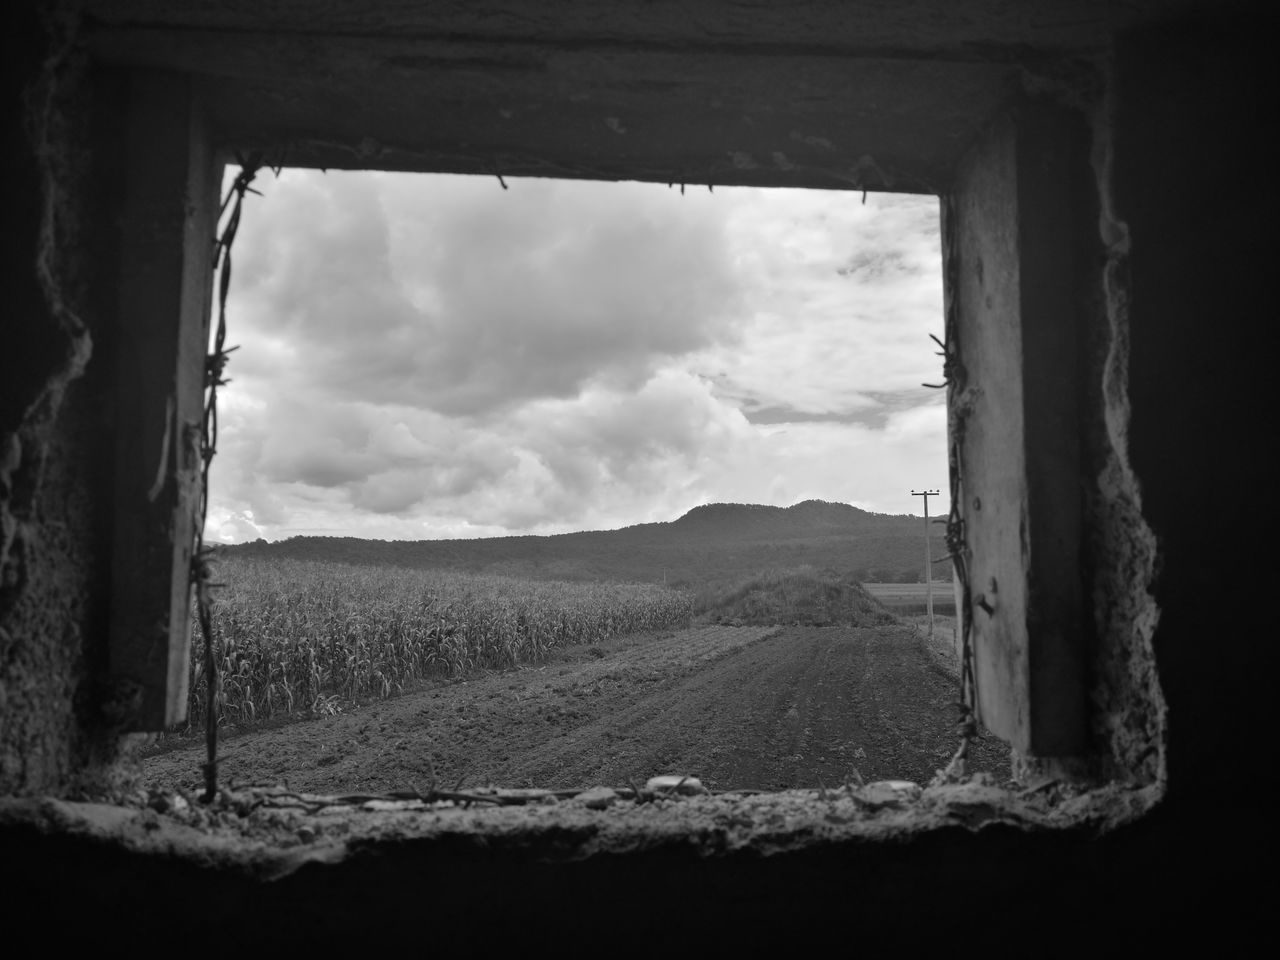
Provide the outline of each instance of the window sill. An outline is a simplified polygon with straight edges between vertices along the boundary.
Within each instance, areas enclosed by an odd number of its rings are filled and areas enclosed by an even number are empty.
[[[583,797],[519,806],[461,807],[451,802],[385,801],[315,807],[327,799],[260,789],[226,792],[209,807],[175,796],[135,796],[125,803],[79,802],[47,798],[0,798],[0,830],[23,830],[110,845],[134,855],[174,857],[205,866],[231,870],[266,880],[290,875],[307,864],[337,864],[372,847],[405,843],[469,843],[491,855],[565,863],[597,856],[678,850],[705,858],[741,853],[767,856],[870,842],[910,840],[935,831],[954,829],[976,832],[997,825],[1022,831],[1050,830],[1096,836],[1138,819],[1160,801],[1161,788],[1112,784],[1059,799],[1052,788],[1017,793],[976,780],[971,782],[927,787],[894,788],[895,781],[822,791],[809,790],[675,797],[642,803],[620,798],[604,809],[593,809]]]

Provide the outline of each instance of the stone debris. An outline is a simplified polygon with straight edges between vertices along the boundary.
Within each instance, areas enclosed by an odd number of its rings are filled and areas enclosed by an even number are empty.
[[[922,788],[914,782],[903,780],[886,780],[871,783],[858,790],[857,795],[865,805],[873,807],[896,805],[913,802],[921,796]]]
[[[186,811],[189,805],[186,799],[180,794],[161,790],[150,790],[145,797],[145,805],[158,813],[171,813],[180,814]]]
[[[646,791],[662,794],[675,793],[686,795],[706,794],[708,791],[697,777],[669,774],[651,777],[646,783]]]
[[[611,806],[620,798],[617,792],[607,787],[597,786],[578,794],[573,800],[593,810],[604,810]]]
[[[389,800],[373,799],[359,805],[361,809],[377,812],[390,812],[426,809],[426,804],[419,800]]]

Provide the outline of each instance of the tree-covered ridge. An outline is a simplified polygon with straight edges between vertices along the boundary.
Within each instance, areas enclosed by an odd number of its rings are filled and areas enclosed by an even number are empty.
[[[717,503],[696,507],[674,521],[642,524],[609,531],[592,531],[546,536],[515,536],[475,539],[396,541],[304,536],[271,543],[262,540],[217,549],[240,556],[456,570],[540,579],[666,582],[676,586],[730,581],[766,570],[806,566],[833,570],[859,581],[915,582],[923,579],[923,522],[920,516],[875,514],[843,503],[809,500],[787,507]],[[935,524],[931,547],[934,558],[946,556],[942,524]],[[949,563],[934,562],[934,577],[949,577]]]

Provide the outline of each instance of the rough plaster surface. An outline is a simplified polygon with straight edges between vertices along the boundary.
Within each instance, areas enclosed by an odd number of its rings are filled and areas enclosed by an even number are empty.
[[[1014,753],[1014,775],[1027,782],[1058,778],[1103,782],[1115,780],[1139,784],[1165,784],[1167,713],[1158,673],[1153,640],[1160,613],[1151,590],[1158,566],[1156,537],[1142,514],[1141,486],[1130,461],[1129,336],[1129,230],[1115,210],[1113,165],[1115,97],[1111,54],[1024,69],[1019,82],[1027,94],[1048,97],[1088,118],[1092,139],[1090,160],[1096,189],[1098,257],[1085,259],[1087,273],[1080,277],[1081,316],[1088,318],[1084,338],[1083,443],[1088,480],[1082,488],[1085,527],[1084,566],[1095,630],[1089,666],[1093,755],[1088,758],[1042,758]]]
[[[1177,23],[1120,39],[1115,50],[1112,178],[1115,208],[1130,237],[1124,270],[1130,416],[1129,454],[1142,486],[1142,512],[1158,540],[1158,566],[1152,590],[1161,610],[1153,641],[1168,711],[1167,764],[1170,795],[1201,803],[1236,776],[1267,778],[1275,705],[1274,624],[1265,575],[1273,567],[1272,526],[1266,500],[1274,470],[1274,249],[1280,183],[1273,174],[1276,151],[1257,135],[1272,122],[1268,82],[1274,71],[1273,44],[1280,8],[1266,6],[1225,32],[1197,22]],[[1183,186],[1222,164],[1231,157],[1232,188],[1194,191],[1185,202],[1175,202]]]
[[[963,368],[953,375],[949,395],[949,413],[956,450],[953,468],[959,472],[960,515],[964,518],[966,579],[971,597],[969,641],[974,647],[975,711],[981,723],[1015,746],[1025,746],[1033,734],[1029,707],[1030,659],[1026,618],[1030,601],[1029,586],[1026,420],[1027,394],[1023,371],[1025,321],[1020,306],[1021,270],[1017,184],[1016,126],[1007,115],[990,125],[964,158],[956,175],[956,190],[947,199],[947,241],[951,252],[951,322],[947,337]]]
[[[1091,158],[1098,210],[1096,243],[1081,239],[1100,254],[1080,257],[1085,269],[1077,284],[1084,346],[1081,403],[1083,464],[1083,575],[1094,623],[1089,673],[1092,756],[1087,758],[1040,758],[1015,753],[1015,775],[1028,782],[1059,778],[1156,784],[1164,779],[1165,706],[1157,674],[1153,637],[1159,614],[1150,589],[1156,566],[1156,539],[1142,515],[1139,485],[1129,460],[1127,228],[1114,214],[1112,198],[1112,120],[1106,64],[1076,61],[1047,70],[1025,70],[1020,82],[1027,93],[1054,101],[1091,119],[1092,141]],[[1006,379],[970,357],[976,346],[954,335],[958,325],[948,319],[954,363],[949,432],[962,454],[952,458],[966,506],[973,495],[973,483],[966,484],[964,448],[975,440],[968,419]],[[990,238],[963,234],[966,220],[954,197],[949,198],[943,225],[947,232],[948,313],[991,309],[991,294],[980,304],[968,289],[974,279],[959,272],[967,268],[991,284],[1000,259],[984,250]],[[972,559],[975,532],[967,530],[967,555],[978,592],[988,579]],[[992,542],[978,542],[979,555],[1000,552]],[[1003,535],[1016,528],[1016,517],[997,525]],[[970,221],[992,213],[989,205],[969,214]],[[1010,430],[996,430],[997,447]]]
[[[1211,934],[1221,950],[1252,949],[1273,924],[1271,899],[1242,864],[1266,826],[1253,812],[1267,792],[1236,789],[1264,766],[1275,675],[1259,659],[1265,636],[1236,604],[1256,600],[1239,586],[1226,604],[1203,605],[1199,593],[1236,574],[1224,561],[1257,533],[1183,515],[1194,494],[1221,481],[1222,467],[1184,461],[1184,435],[1215,438],[1207,460],[1225,453],[1232,438],[1258,442],[1227,420],[1257,413],[1238,383],[1271,359],[1262,348],[1237,363],[1234,345],[1260,333],[1267,314],[1248,303],[1268,282],[1261,235],[1238,230],[1256,223],[1270,232],[1276,206],[1268,155],[1244,140],[1264,114],[1258,98],[1270,60],[1237,55],[1236,38],[1215,48],[1227,59],[1206,82],[1195,60],[1169,68],[1169,46],[1160,37],[1126,57],[1131,89],[1117,113],[1109,104],[1094,114],[1102,247],[1091,444],[1092,471],[1083,495],[1092,527],[1089,563],[1099,636],[1093,697],[1103,708],[1095,732],[1118,774],[1150,786],[1116,787],[1053,804],[1038,791],[1015,797],[965,783],[878,807],[844,796],[703,797],[646,806],[563,802],[534,809],[349,809],[317,814],[243,806],[181,809],[173,798],[95,804],[11,797],[0,801],[6,898],[19,944],[25,917],[46,916],[51,902],[68,907],[59,930],[99,938],[124,915],[139,919],[138,935],[170,930],[181,950],[212,906],[219,926],[254,944],[324,930],[322,920],[342,921],[368,945],[382,925],[397,921],[433,945],[477,940],[516,917],[510,945],[528,951],[530,923],[546,935],[576,933],[598,916],[592,949],[682,950],[690,941],[667,930],[670,912],[684,908],[681,932],[758,948],[762,931],[789,947],[806,931],[859,943],[972,945],[974,936],[1062,955],[1072,940],[1087,949],[1186,945],[1188,930]],[[77,374],[76,345],[88,342],[56,312],[57,290],[75,290],[64,262],[50,302],[45,273],[16,276],[7,320],[30,347],[0,356],[0,792],[70,794],[76,776],[112,768],[88,746],[96,725],[85,674],[95,650],[93,500],[82,463],[99,395]],[[36,236],[63,236],[72,222],[44,216],[74,184],[49,165],[6,182],[9,219],[31,261]],[[1204,366],[1199,331],[1212,322],[1232,334]],[[1149,524],[1160,509],[1162,618],[1150,595],[1158,551]],[[1112,211],[1113,163],[1129,172],[1122,218]],[[1229,182],[1207,200],[1177,194],[1215,176]],[[1144,288],[1132,282],[1148,249],[1156,254]],[[1178,789],[1163,792],[1166,753],[1180,758],[1167,775]],[[529,859],[567,865],[557,872],[528,870]],[[46,174],[55,190],[35,209]],[[1207,801],[1236,804],[1224,817]],[[1195,390],[1168,378],[1190,373]],[[1190,421],[1170,420],[1169,402]],[[1219,117],[1208,137],[1198,127]]]
[[[13,883],[6,901],[14,917],[45,916],[48,902],[74,904],[77,923],[29,928],[41,945],[96,936],[129,916],[128,932],[152,942],[187,943],[207,923],[215,924],[220,943],[318,945],[328,950],[422,943],[472,956],[485,947],[580,949],[617,955],[710,949],[717,956],[740,947],[787,956],[847,942],[854,949],[953,946],[992,936],[1041,936],[1064,916],[1107,917],[1108,936],[1123,918],[1133,931],[1149,925],[1150,884],[1134,884],[1139,859],[1146,870],[1163,859],[1157,847],[1147,859],[1151,791],[1112,790],[1110,798],[1033,793],[1013,798],[980,782],[923,790],[880,784],[857,791],[797,792],[756,796],[697,796],[644,803],[605,799],[606,790],[525,808],[463,809],[384,801],[314,813],[252,806],[252,794],[224,795],[210,808],[158,795],[124,805],[35,799],[0,801],[0,830]],[[1062,953],[1065,940],[1087,941],[1096,924],[1068,924],[1054,934],[1054,953]]]
[[[933,0],[815,0],[800,4],[714,0],[650,0],[641,4],[604,4],[594,0],[546,0],[532,9],[521,0],[498,0],[482,5],[454,0],[426,5],[413,2],[369,3],[364,0],[261,0],[255,3],[173,3],[162,0],[82,0],[93,19],[116,25],[146,24],[202,29],[299,31],[302,27],[313,33],[428,37],[441,35],[482,36],[515,41],[561,42],[608,36],[639,49],[656,43],[713,42],[730,47],[761,44],[889,52],[924,50],[954,58],[972,59],[1025,56],[1030,45],[1050,41],[1054,49],[1087,49],[1105,41],[1108,34],[1128,22],[1175,4],[1180,0],[1133,0],[1121,6],[1107,0],[1074,0],[1070,17],[1061,14],[1062,0],[972,0],[941,5]],[[834,10],[848,15],[833,18]]]
[[[788,791],[755,795],[681,796],[634,802],[602,787],[569,799],[549,798],[523,806],[463,808],[455,804],[376,800],[315,809],[324,798],[267,791],[226,792],[208,809],[192,798],[159,794],[133,799],[133,805],[37,799],[0,799],[0,829],[22,827],[110,844],[145,858],[179,856],[205,868],[233,871],[260,880],[276,880],[312,863],[337,864],[379,845],[419,841],[443,846],[458,842],[490,852],[517,852],[549,860],[574,861],[600,855],[641,853],[678,848],[704,858],[746,851],[767,856],[826,846],[874,841],[901,841],[950,828],[974,831],[996,824],[1022,831],[1053,830],[1095,835],[1119,828],[1149,811],[1159,792],[1111,787],[1091,792],[1058,793],[1044,789],[1015,795],[977,778],[967,782],[921,788],[898,780],[828,791]]]
[[[1025,777],[1059,774],[1138,783],[1165,783],[1167,712],[1158,674],[1153,640],[1160,613],[1151,589],[1158,569],[1157,539],[1142,512],[1141,486],[1130,460],[1129,323],[1129,227],[1114,209],[1115,87],[1111,53],[1073,62],[1060,69],[1023,71],[1022,85],[1029,92],[1049,96],[1089,118],[1092,140],[1090,159],[1096,188],[1098,261],[1102,269],[1081,278],[1080,292],[1090,323],[1085,333],[1085,368],[1090,378],[1083,395],[1086,463],[1091,476],[1083,491],[1087,530],[1085,557],[1095,631],[1091,663],[1091,722],[1095,754],[1090,763],[1045,764],[1028,757],[1015,757],[1015,770]]]
[[[641,4],[554,0],[533,5],[517,0],[489,0],[485,4],[282,0],[174,5],[156,0],[87,0],[88,43],[102,61],[184,72],[198,63],[199,90],[232,149],[253,147],[290,166],[401,169],[493,175],[562,176],[707,184],[750,184],[940,193],[976,125],[998,110],[1023,62],[1043,63],[1104,50],[1113,32],[1189,0],[1074,0],[1064,12],[1061,0],[972,0],[948,4],[925,0],[819,0],[793,4],[751,0],[654,0]]]
[[[6,387],[0,437],[0,666],[0,791],[23,793],[64,790],[84,768],[101,767],[115,755],[110,735],[92,730],[93,697],[88,694],[94,623],[101,616],[104,585],[93,566],[98,524],[91,491],[95,483],[89,452],[95,447],[92,399],[76,389],[91,359],[93,341],[80,307],[86,278],[75,256],[81,237],[86,121],[83,79],[85,65],[74,47],[74,24],[54,19],[48,23],[49,42],[33,44],[18,101],[9,101],[30,150],[20,176],[10,185],[18,214],[5,227],[35,264],[33,283],[21,278],[10,308],[15,313],[13,340],[31,349],[7,352],[0,376]]]
[[[1093,162],[1099,198],[1098,237],[1105,256],[1102,271],[1102,309],[1105,321],[1094,341],[1096,354],[1101,355],[1100,413],[1104,429],[1095,441],[1097,472],[1086,497],[1092,517],[1093,608],[1098,636],[1092,693],[1094,731],[1110,756],[1103,775],[1149,782],[1165,782],[1166,707],[1157,672],[1153,640],[1160,613],[1151,592],[1157,564],[1156,537],[1142,515],[1141,489],[1129,457],[1129,279],[1127,266],[1130,244],[1128,227],[1115,213],[1113,195],[1114,107],[1112,85],[1093,108]]]
[[[17,793],[66,792],[79,775],[110,771],[114,740],[97,704],[110,696],[88,683],[94,664],[100,663],[104,579],[97,571],[101,516],[91,491],[93,458],[86,453],[96,422],[90,414],[104,385],[82,377],[90,358],[90,325],[77,308],[84,282],[74,256],[88,244],[76,231],[85,157],[76,140],[85,126],[80,71],[66,24],[60,24],[46,53],[32,63],[20,120],[29,125],[37,164],[16,191],[44,198],[19,225],[38,237],[35,293],[19,301],[32,339],[45,347],[4,366],[17,385],[18,403],[5,405],[0,463],[0,650],[5,668],[0,705],[0,790]],[[1110,108],[1095,112],[1095,164],[1100,192],[1099,232],[1108,257],[1096,285],[1103,291],[1096,332],[1098,393],[1096,417],[1100,427],[1090,441],[1097,474],[1086,494],[1090,519],[1093,596],[1099,636],[1094,665],[1095,732],[1107,758],[1101,774],[1145,783],[1162,777],[1163,707],[1150,644],[1157,614],[1148,589],[1155,563],[1154,539],[1142,516],[1138,485],[1128,461],[1126,230],[1110,209]],[[1076,62],[1069,71],[1022,72],[1027,89],[1055,90],[1075,105],[1090,102]],[[83,394],[63,404],[73,383]]]

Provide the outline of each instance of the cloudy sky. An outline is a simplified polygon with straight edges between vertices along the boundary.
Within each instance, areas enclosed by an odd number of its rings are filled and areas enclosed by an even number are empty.
[[[911,488],[946,488],[944,396],[920,385],[941,380],[940,363],[928,334],[943,334],[937,199],[831,191],[678,188],[648,184],[509,179],[505,191],[495,178],[285,170],[279,178],[260,174],[235,243],[228,343],[237,344],[219,400],[220,430],[206,536],[226,542],[311,534],[407,539],[563,532],[673,519],[702,502],[790,504],[810,498],[847,502],[881,513],[919,513]],[[930,502],[930,514],[947,509],[945,495]]]

